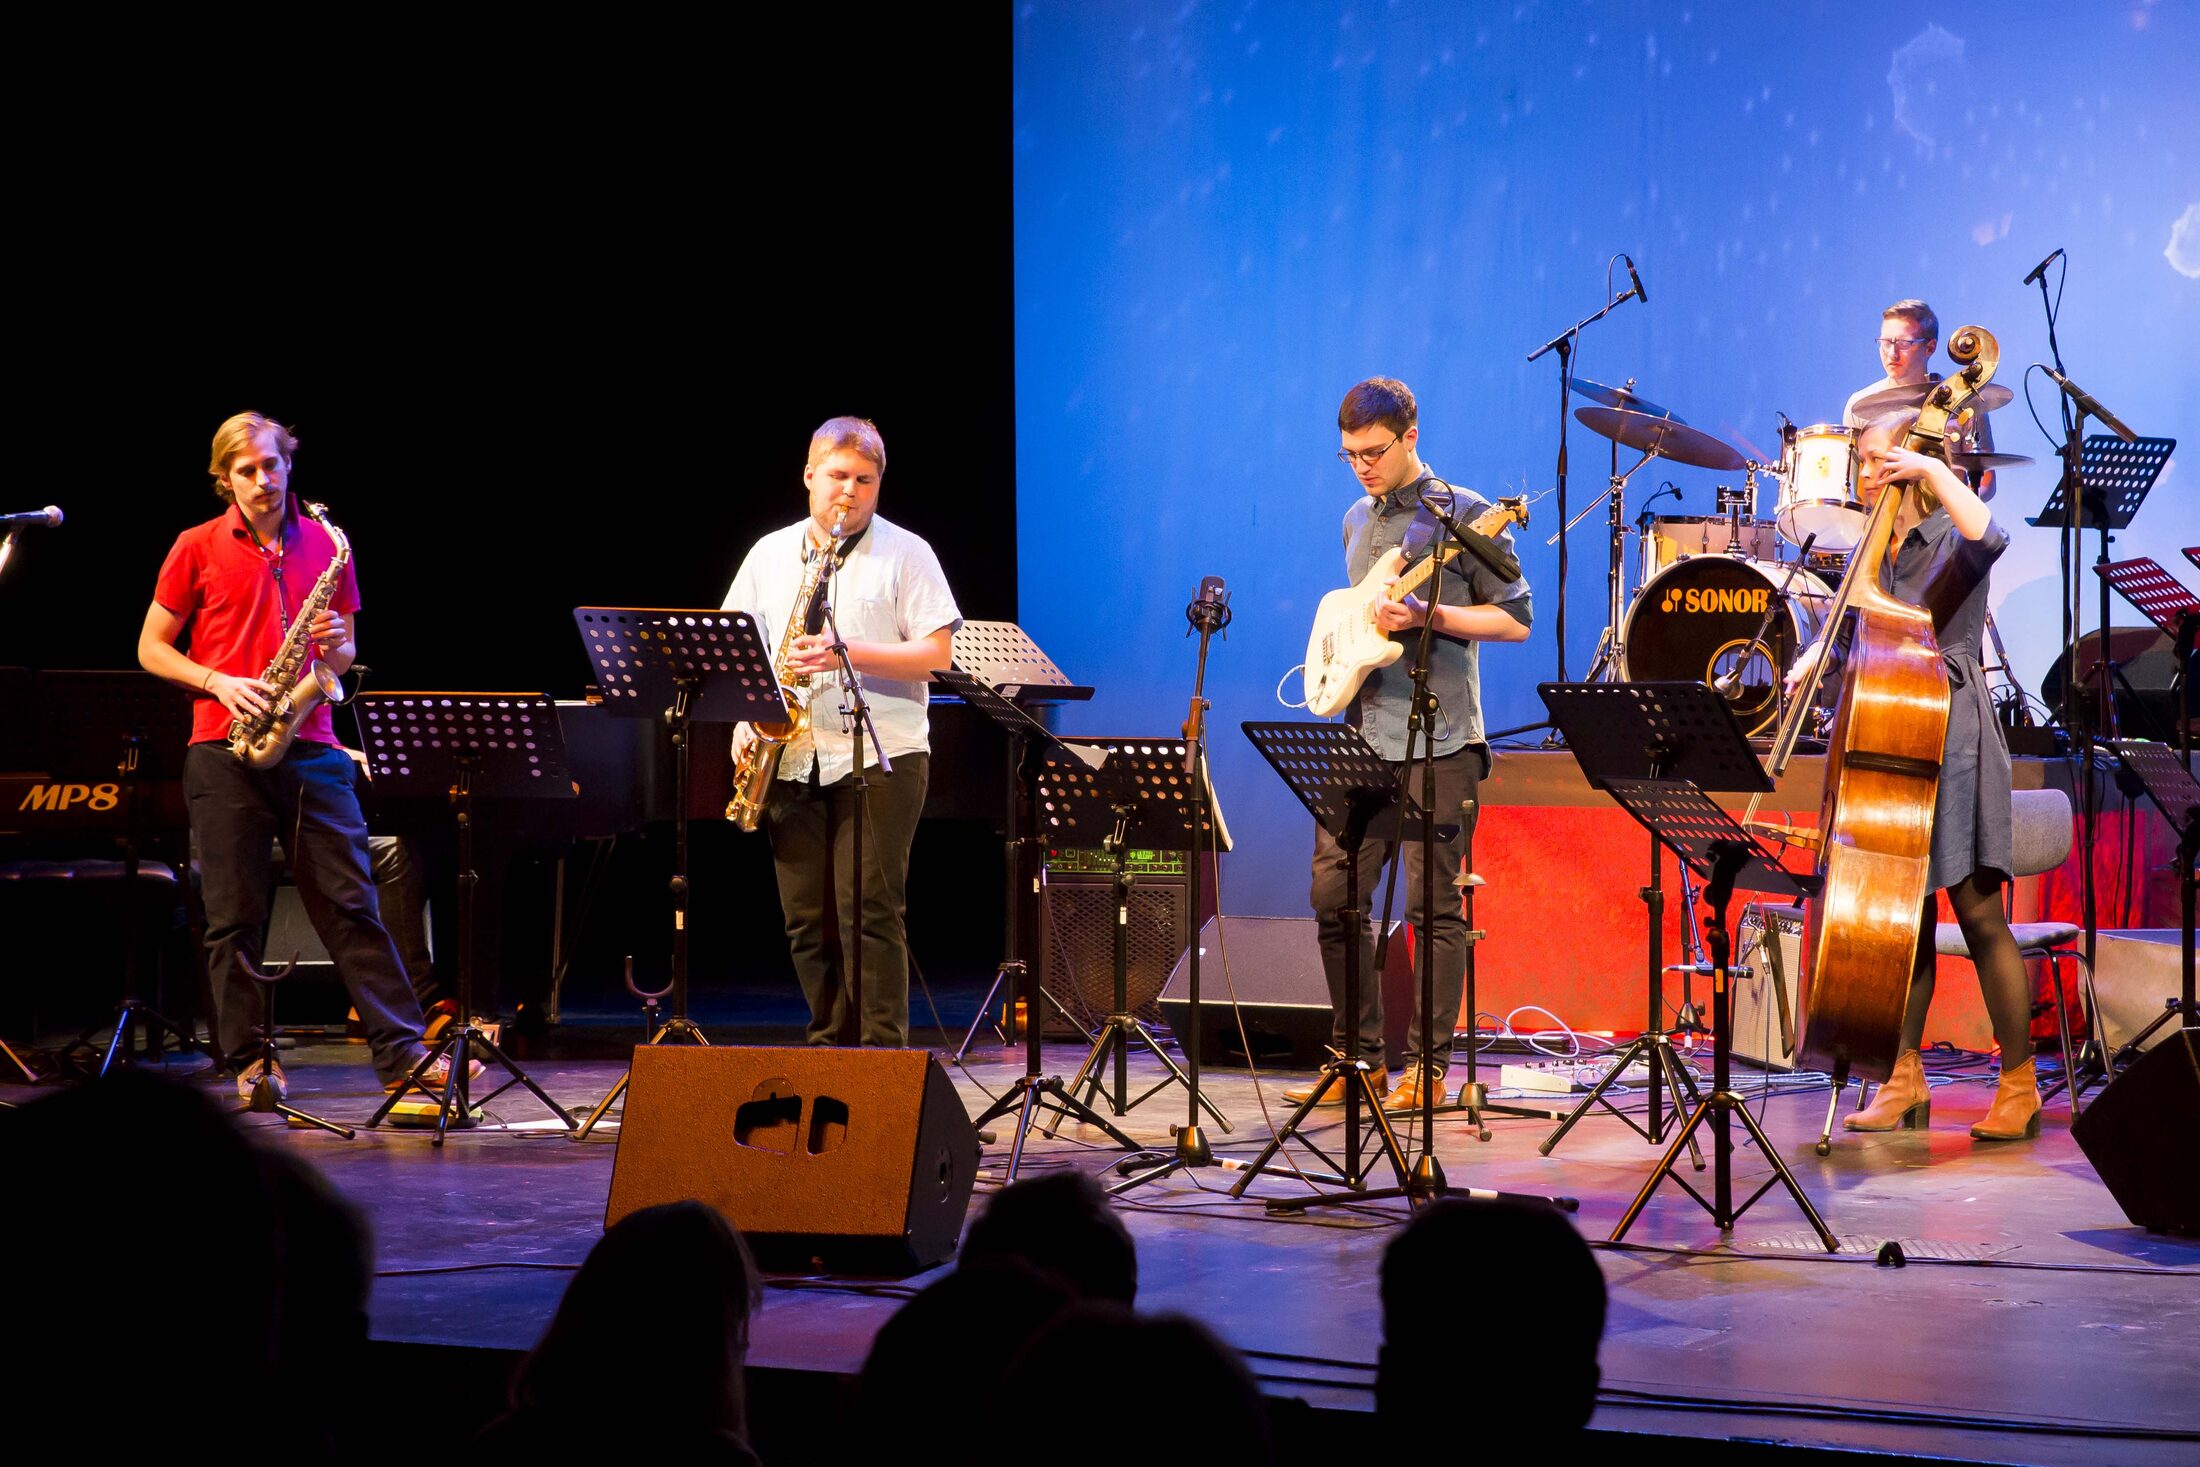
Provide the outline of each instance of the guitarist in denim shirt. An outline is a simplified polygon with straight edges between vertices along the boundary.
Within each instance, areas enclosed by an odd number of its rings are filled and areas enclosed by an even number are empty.
[[[1345,853],[1325,831],[1317,830],[1310,891],[1334,1013],[1332,1043],[1343,1048],[1345,942],[1360,941],[1359,1048],[1390,1111],[1418,1109],[1424,1085],[1436,1087],[1441,1101],[1464,982],[1468,938],[1460,898],[1467,875],[1461,865],[1480,781],[1490,770],[1479,699],[1478,644],[1526,641],[1533,616],[1525,579],[1504,579],[1474,556],[1464,555],[1437,579],[1434,603],[1415,594],[1376,602],[1376,625],[1407,645],[1405,657],[1370,674],[1346,715],[1379,755],[1395,764],[1405,761],[1413,657],[1423,623],[1434,617],[1429,687],[1437,706],[1429,731],[1435,746],[1436,819],[1461,828],[1452,840],[1437,843],[1438,911],[1422,910],[1421,843],[1406,841],[1404,877],[1416,939],[1433,943],[1435,1012],[1427,1016],[1432,1053],[1418,1054],[1422,1015],[1411,1025],[1400,1086],[1389,1089],[1380,994],[1368,931],[1350,935],[1338,915],[1347,898]],[[1363,492],[1343,518],[1346,582],[1357,583],[1389,549],[1403,546],[1409,561],[1432,540],[1437,526],[1422,500],[1461,518],[1488,504],[1480,495],[1447,485],[1430,471],[1418,454],[1417,403],[1405,383],[1380,376],[1358,383],[1339,409],[1340,458],[1354,473]],[[1372,891],[1398,843],[1373,841],[1362,846],[1362,890]],[[1286,1101],[1301,1102],[1313,1093],[1312,1085],[1286,1092]],[[1332,1085],[1321,1103],[1343,1104],[1342,1085]],[[1498,542],[1509,551],[1509,531]]]

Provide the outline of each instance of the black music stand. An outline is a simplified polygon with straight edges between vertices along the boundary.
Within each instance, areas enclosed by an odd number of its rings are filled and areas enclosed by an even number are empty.
[[[1014,622],[967,620],[954,632],[951,670],[974,678],[1004,699],[1025,710],[1092,698],[1092,687],[1073,684],[1049,656]],[[1007,740],[1004,773],[1004,879],[1008,884],[1003,903],[1003,953],[1012,961],[1017,954],[1017,904],[1033,898],[1016,887],[1017,857],[1015,815],[1020,784],[1020,752],[1013,737]],[[987,1023],[1002,985],[1010,979],[1007,962],[1001,964],[952,1060],[961,1065],[982,1026]],[[1044,986],[1044,961],[1040,962],[1039,994],[1072,1026],[1089,1035],[1080,1021]],[[996,1022],[995,1029],[1005,1045],[1014,1041]],[[1026,1019],[1037,1022],[1035,1010]]]
[[[1113,856],[1113,1004],[1087,1056],[1067,1087],[1088,1107],[1107,1091],[1106,1075],[1112,1059],[1114,1089],[1107,1096],[1109,1113],[1121,1117],[1173,1083],[1194,1089],[1188,1077],[1132,1012],[1128,991],[1130,902],[1134,879],[1128,863],[1132,847],[1190,852],[1196,873],[1198,836],[1217,834],[1220,824],[1211,789],[1201,789],[1184,769],[1187,745],[1180,739],[1078,738],[1065,740],[1071,752],[1041,751],[1038,772],[1041,818],[1062,844],[1086,844],[1085,832],[1106,829],[1099,845]],[[1143,1044],[1164,1066],[1165,1076],[1135,1099],[1128,1099],[1127,1063],[1132,1043]],[[1234,1128],[1213,1103],[1200,1094],[1197,1103],[1227,1133]],[[1106,762],[1095,770],[1075,749],[1103,750]],[[1198,941],[1197,887],[1193,887],[1190,942]],[[1187,1054],[1196,1065],[1196,1050],[1187,1048]],[[1053,1137],[1052,1122],[1041,1134]]]
[[[2200,993],[2196,993],[2196,862],[2200,862],[2200,783],[2189,770],[2188,756],[2166,745],[2137,740],[2115,740],[2110,744],[2121,766],[2136,778],[2179,837],[2177,858],[2181,914],[2181,991],[2150,1024],[2118,1050],[2118,1056],[2135,1055],[2156,1031],[2174,1019],[2186,1028],[2200,1028]]]
[[[256,1061],[260,1075],[253,1083],[246,1110],[254,1114],[276,1114],[292,1125],[328,1131],[346,1140],[356,1139],[356,1130],[291,1105],[279,1093],[274,1078],[279,1072],[274,1000],[277,987],[294,969],[299,955],[294,951],[288,961],[276,973],[264,974],[240,954],[238,959],[247,975],[260,990],[262,998],[262,1021],[258,1028],[260,1039]]]
[[[1359,1050],[1360,962],[1367,917],[1361,905],[1359,855],[1365,840],[1405,840],[1423,816],[1407,795],[1403,806],[1395,773],[1354,728],[1343,723],[1244,723],[1240,726],[1257,749],[1324,830],[1334,838],[1346,854],[1347,904],[1337,915],[1346,930],[1341,1052],[1333,1047],[1310,1092],[1230,1189],[1238,1198],[1294,1138],[1329,1170],[1324,1173],[1293,1172],[1307,1182],[1346,1189],[1342,1194],[1268,1203],[1271,1212],[1330,1202],[1357,1203],[1378,1198],[1408,1197],[1420,1202],[1442,1194],[1444,1184],[1440,1169],[1423,1176],[1412,1172],[1374,1086],[1372,1075]],[[1302,1132],[1304,1125],[1334,1083],[1343,1085],[1345,1117],[1343,1161],[1331,1157]],[[1393,1188],[1370,1190],[1366,1184],[1377,1160],[1388,1160],[1397,1181]],[[1379,1145],[1363,1166],[1361,1132],[1363,1106],[1376,1129]]]
[[[1025,1005],[1026,1071],[972,1123],[982,1131],[987,1122],[1012,1110],[1019,1113],[1004,1182],[1012,1184],[1021,1165],[1024,1147],[1041,1109],[1048,1109],[1098,1128],[1126,1151],[1140,1151],[1139,1144],[1092,1108],[1075,1098],[1058,1077],[1042,1075],[1039,963],[1022,955],[1034,949],[1029,930],[1036,918],[1035,903],[1023,896],[1037,891],[1040,874],[1036,857],[1041,750],[1048,750],[1093,772],[1107,761],[1099,749],[1077,750],[1031,718],[1023,709],[971,675],[951,668],[936,671],[932,677],[1003,728],[1014,744],[1019,774],[1016,805],[1012,816],[1014,873],[1019,899],[1012,906],[1011,948],[1000,969],[1020,983]]]
[[[2071,583],[2064,587],[2069,619],[2064,652],[2063,725],[2075,745],[2087,727],[2094,742],[2115,737],[2113,684],[2122,675],[2113,660],[2108,577],[2099,569],[2109,564],[2110,531],[2127,529],[2145,496],[2162,473],[2175,446],[2175,439],[2137,438],[2128,444],[2112,433],[2083,438],[2086,411],[2080,407],[2065,445],[2065,469],[2039,513],[2026,521],[2036,527],[2054,525],[2064,536],[2064,564]],[[2100,665],[2095,713],[2082,721],[2075,669],[2080,619],[2075,568],[2085,528],[2098,530]],[[2100,811],[2101,791],[2089,758],[2081,764],[2081,862],[2084,952],[2089,969],[2096,958],[2098,919],[2094,847]],[[2082,454],[2073,450],[2082,441]]]
[[[1776,854],[1762,847],[1698,786],[1685,780],[1611,780],[1603,785],[1620,805],[1680,859],[1703,875],[1704,926],[1713,957],[1713,1034],[1714,1068],[1712,1092],[1698,1101],[1615,1229],[1611,1241],[1621,1242],[1660,1184],[1668,1176],[1708,1212],[1723,1234],[1776,1183],[1786,1188],[1828,1253],[1838,1252],[1837,1241],[1739,1095],[1731,1091],[1731,949],[1726,913],[1735,887],[1795,898],[1804,892],[1806,880],[1780,867]],[[1737,1113],[1773,1174],[1737,1208],[1732,1200],[1730,1121]],[[1676,1170],[1680,1152],[1708,1119],[1713,1131],[1713,1196],[1707,1199]],[[1748,746],[1737,728],[1735,742],[1746,755]]]
[[[674,1039],[708,1045],[708,1040],[688,1016],[689,811],[691,732],[693,723],[784,723],[790,716],[754,618],[745,612],[716,609],[617,608],[583,606],[572,614],[609,714],[622,717],[664,719],[674,767],[674,872],[668,884],[674,909],[670,982],[671,1011],[647,1042],[653,1046]],[[631,1071],[623,1074],[572,1134],[584,1140],[626,1091]]]
[[[474,898],[478,877],[474,862],[474,799],[574,798],[554,703],[540,693],[386,692],[360,695],[353,701],[371,774],[377,784],[399,797],[446,793],[454,809],[458,835],[458,1015],[369,1119],[368,1129],[377,1128],[404,1097],[415,1090],[438,1103],[434,1145],[440,1148],[449,1129],[476,1125],[476,1106],[470,1096],[474,1055],[502,1068],[509,1078],[478,1101],[483,1106],[515,1085],[523,1086],[571,1131],[574,1121],[502,1048],[478,1022],[473,988]],[[448,1060],[440,1095],[421,1078],[439,1057]]]
[[[1701,789],[1723,792],[1769,791],[1772,787],[1730,705],[1715,689],[1696,681],[1676,682],[1539,684],[1538,692],[1593,788],[1609,791],[1614,780],[1682,781]],[[1663,1014],[1663,854],[1657,830],[1649,831],[1650,884],[1638,889],[1648,919],[1648,1016],[1644,1032],[1615,1056],[1611,1070],[1540,1145],[1540,1154],[1549,1155],[1574,1125],[1600,1104],[1654,1145],[1664,1144],[1663,1100],[1670,1091],[1674,1117],[1702,1099],[1694,1073],[1671,1046]],[[1613,1105],[1606,1095],[1639,1057],[1648,1070],[1648,1126]],[[1690,1147],[1696,1170],[1704,1168],[1700,1150]]]
[[[143,835],[143,788],[148,781],[180,785],[192,724],[192,701],[155,677],[142,671],[55,670],[38,673],[35,694],[48,744],[47,767],[57,776],[82,773],[116,777],[122,804],[124,963],[123,994],[113,1016],[114,1029],[96,1072],[103,1078],[115,1065],[139,1063],[135,1031],[144,1030],[146,1059],[162,1053],[168,1036],[222,1065],[227,1062],[212,1042],[199,1040],[192,1026],[179,1023],[140,998],[141,957],[137,891]],[[191,901],[187,848],[175,865],[186,902]],[[96,1026],[81,1034],[71,1050],[91,1049]],[[117,759],[111,766],[100,762],[111,751]]]

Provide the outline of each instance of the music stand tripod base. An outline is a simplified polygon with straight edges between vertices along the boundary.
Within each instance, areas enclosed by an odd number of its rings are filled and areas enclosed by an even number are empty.
[[[669,883],[673,921],[670,981],[665,989],[651,995],[633,986],[629,964],[628,985],[653,1010],[657,998],[670,995],[672,1012],[647,1042],[651,1046],[674,1040],[709,1043],[687,1014],[690,882],[688,847],[692,729],[695,723],[784,723],[791,717],[755,618],[746,612],[696,608],[581,607],[574,609],[575,626],[603,693],[605,710],[613,716],[664,720],[674,768],[674,871]],[[631,1071],[625,1073],[570,1134],[573,1140],[585,1140],[626,1091]]]
[[[515,1086],[524,1087],[570,1131],[573,1118],[477,1023],[473,984],[474,896],[479,879],[474,860],[475,799],[574,798],[554,703],[541,693],[390,692],[361,695],[355,702],[372,777],[396,794],[449,796],[458,830],[458,1016],[388,1095],[366,1124],[376,1130],[407,1095],[417,1092],[438,1106],[433,1145],[441,1147],[449,1130],[472,1128],[478,1109]],[[471,1094],[475,1055],[506,1072],[506,1081],[477,1099]],[[439,1059],[447,1063],[440,1093],[423,1078]]]

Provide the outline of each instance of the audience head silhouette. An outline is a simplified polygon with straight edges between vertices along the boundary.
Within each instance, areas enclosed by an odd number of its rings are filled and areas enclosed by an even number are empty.
[[[1591,1251],[1565,1216],[1549,1204],[1523,1201],[1447,1198],[1421,1210],[1387,1248],[1381,1266],[1383,1337],[1377,1373],[1377,1411],[1395,1426],[1422,1420],[1467,1378],[1485,1399],[1505,1404],[1492,1415],[1492,1428],[1503,1438],[1545,1439],[1584,1428],[1594,1409],[1599,1377],[1597,1354],[1606,1316],[1606,1285]],[[1459,1355],[1456,1304],[1463,1298],[1494,1317],[1535,1321],[1537,1349],[1479,1353],[1469,1362]]]
[[[1065,1282],[1078,1297],[1132,1304],[1137,1292],[1137,1260],[1131,1237],[1095,1181],[1081,1172],[1067,1171],[1015,1182],[998,1192],[965,1235],[960,1254],[963,1265],[1013,1258]]]
[[[511,1411],[485,1433],[486,1442],[517,1457],[532,1444],[562,1443],[566,1451],[628,1438],[638,1420],[647,1422],[651,1442],[708,1456],[714,1446],[747,1457],[744,1370],[751,1316],[760,1302],[760,1278],[745,1242],[724,1215],[695,1201],[639,1209],[608,1228],[573,1278],[546,1332],[515,1374],[510,1393]]]

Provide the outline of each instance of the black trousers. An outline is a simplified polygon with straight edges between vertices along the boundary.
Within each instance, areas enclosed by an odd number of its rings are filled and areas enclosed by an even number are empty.
[[[814,770],[809,781],[776,780],[766,803],[765,820],[794,967],[811,1011],[806,1038],[814,1045],[854,1043],[858,1033],[845,957],[852,936],[854,819],[858,800],[853,774],[827,786],[816,784]],[[868,805],[864,830],[863,981],[862,1044],[907,1047],[909,954],[904,920],[910,851],[928,787],[928,754],[894,755],[892,775],[867,769]]]
[[[1457,834],[1436,844],[1436,912],[1425,912],[1422,901],[1422,847],[1418,839],[1405,842],[1402,880],[1417,943],[1430,943],[1433,950],[1433,1011],[1426,1016],[1431,1044],[1427,1061],[1439,1074],[1448,1066],[1463,990],[1468,941],[1462,906],[1462,862],[1470,837],[1486,755],[1478,745],[1435,760],[1436,803],[1432,814],[1439,825],[1458,825]],[[1311,897],[1333,1012],[1332,1044],[1344,1049],[1346,943],[1355,939],[1339,914],[1349,896],[1346,853],[1326,831],[1317,826]],[[1360,1056],[1376,1067],[1386,1063],[1380,974],[1374,968],[1372,932],[1363,920],[1356,937],[1360,950],[1357,1026]],[[1359,859],[1360,907],[1363,915],[1377,908],[1382,898],[1382,875],[1399,843],[1370,841],[1363,844]],[[1403,1069],[1410,1070],[1424,1059],[1420,1051],[1423,1016],[1417,1012],[1409,1031]],[[1417,763],[1410,776],[1412,797],[1421,797],[1421,774]],[[1420,991],[1416,967],[1416,1006]]]
[[[308,918],[327,950],[367,1030],[375,1069],[385,1082],[400,1079],[424,1052],[422,1011],[380,915],[369,861],[367,829],[354,792],[354,761],[334,746],[297,741],[276,766],[263,772],[239,763],[220,742],[195,743],[187,750],[184,783],[192,828],[199,848],[208,960],[218,1046],[234,1057],[252,1048],[263,1009],[260,989],[242,970],[246,960],[261,968],[271,885],[271,842],[281,841]]]

